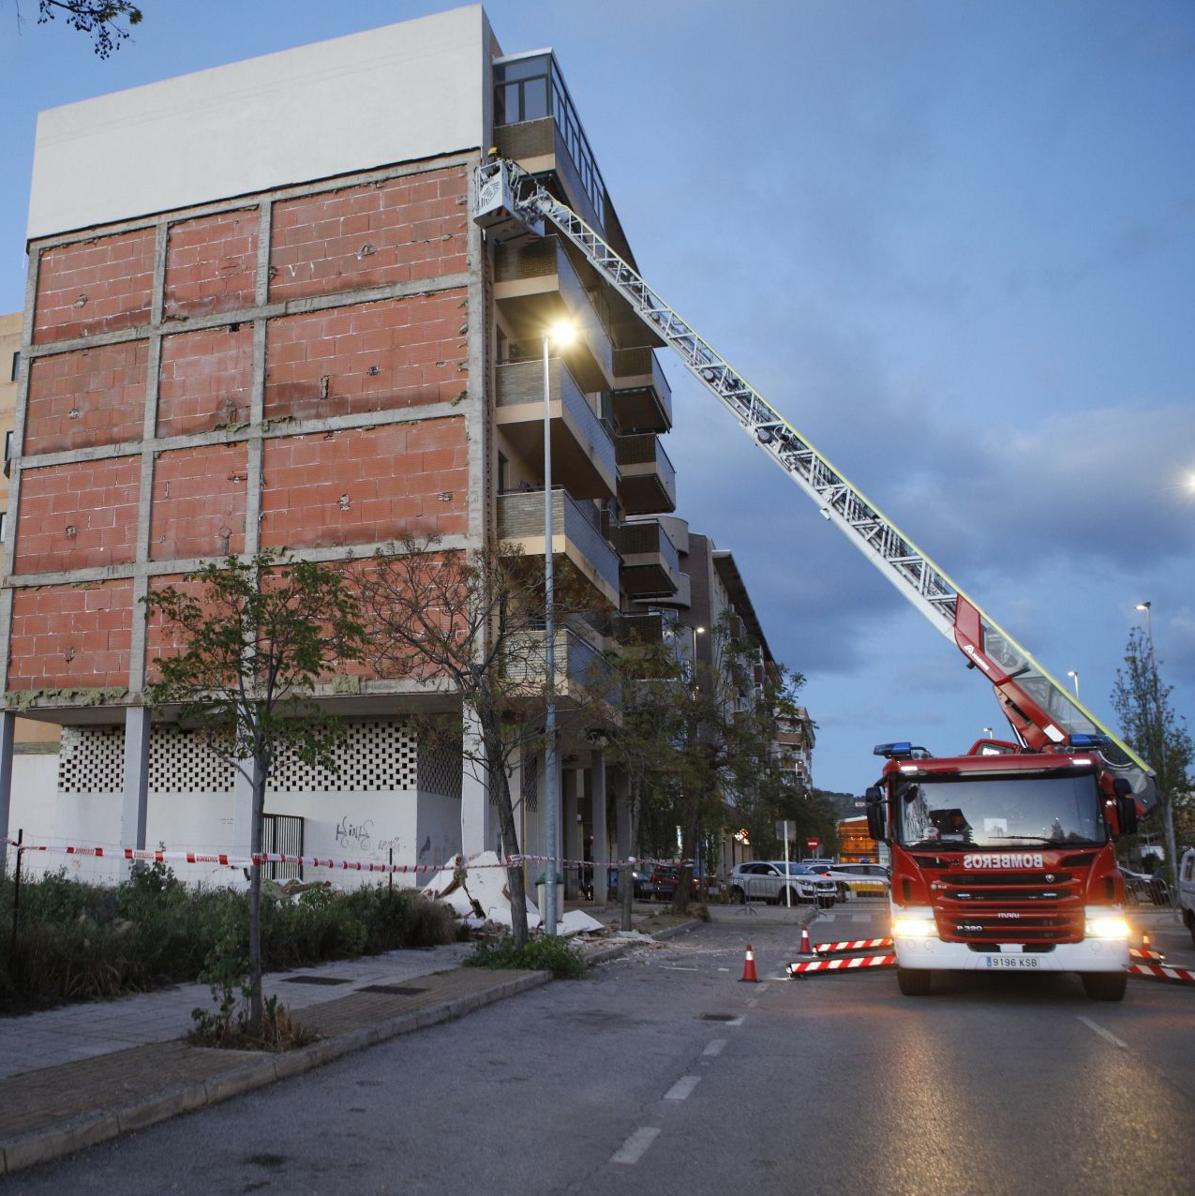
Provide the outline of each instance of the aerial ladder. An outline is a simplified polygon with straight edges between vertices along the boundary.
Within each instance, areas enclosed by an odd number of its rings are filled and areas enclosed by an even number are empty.
[[[988,680],[1020,746],[1033,751],[1073,747],[1099,751],[1108,769],[1127,780],[1142,809],[1149,811],[1157,802],[1156,779],[1148,765],[969,596],[772,405],[578,215],[537,179],[509,160],[495,159],[477,167],[474,221],[496,242],[544,235],[546,222],[573,244],[608,285],[622,297],[647,327],[677,353],[688,370],[729,412],[752,442],[807,494],[825,519],[836,526],[937,630],[960,649],[968,664]]]

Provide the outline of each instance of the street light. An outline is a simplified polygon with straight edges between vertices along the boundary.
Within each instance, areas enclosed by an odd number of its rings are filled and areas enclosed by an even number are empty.
[[[1163,720],[1159,685],[1158,665],[1155,652],[1152,628],[1152,601],[1144,601],[1136,604],[1136,609],[1145,614],[1152,676],[1151,683],[1153,694],[1158,736],[1158,763],[1160,795],[1163,807],[1164,827],[1166,833],[1168,862],[1170,875],[1170,893],[1172,902],[1176,900],[1177,888],[1177,854],[1172,811],[1166,787],[1165,725]]]
[[[576,337],[576,326],[563,319],[546,329],[543,336],[543,387],[545,584],[544,612],[546,689],[545,729],[545,801],[544,824],[547,862],[545,869],[544,906],[541,912],[545,935],[555,935],[557,930],[557,827],[556,726],[554,629],[554,545],[551,440],[551,392],[550,351],[553,344],[564,348]]]
[[[1072,679],[1076,698],[1079,698],[1080,694],[1079,683],[1079,672],[1076,670],[1068,670],[1066,675]]]

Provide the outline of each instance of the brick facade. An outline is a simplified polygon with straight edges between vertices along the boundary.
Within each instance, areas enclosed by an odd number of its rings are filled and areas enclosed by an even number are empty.
[[[468,168],[438,164],[396,169],[396,177],[304,194],[246,198],[224,211],[171,214],[107,236],[102,229],[38,251],[33,343],[26,403],[13,576],[15,585],[7,689],[128,686],[132,630],[148,587],[178,580],[189,563],[254,549],[359,552],[406,535],[465,536],[469,531],[470,440],[464,415],[444,413],[467,397],[469,385]],[[259,305],[259,242],[267,225],[271,240],[267,302]],[[147,663],[165,649],[159,627],[145,627]],[[103,334],[107,343],[56,350],[57,343]],[[44,461],[44,454],[74,452],[81,459]],[[20,578],[34,576],[51,584],[21,587]],[[148,415],[157,439],[143,441]]]

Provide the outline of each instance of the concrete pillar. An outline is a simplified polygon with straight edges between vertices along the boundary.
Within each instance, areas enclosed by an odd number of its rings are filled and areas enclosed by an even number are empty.
[[[493,804],[490,799],[488,762],[485,758],[484,746],[475,713],[467,706],[464,711],[464,741],[462,747],[461,839],[462,851],[466,858],[487,850],[499,851],[497,827]]]
[[[601,752],[594,752],[588,776],[589,795],[591,799],[594,871],[594,900],[596,905],[605,905],[608,900],[608,871],[604,861],[610,859],[606,793],[607,783],[605,758]]]
[[[240,761],[234,775],[233,814],[233,836],[232,853],[238,855],[247,855],[252,852],[254,840],[253,813],[253,791],[250,776],[254,774],[254,764],[252,760]]]
[[[128,707],[125,714],[124,761],[124,779],[121,810],[120,842],[123,847],[145,848],[146,844],[149,757],[152,714],[147,707]],[[121,871],[126,877],[132,869],[127,862]]]
[[[562,802],[561,837],[563,859],[575,861],[582,858],[581,836],[577,819],[579,805],[578,794],[580,771],[574,768],[563,769],[561,790]],[[565,877],[565,896],[575,900],[579,894],[579,867],[575,864],[566,864],[563,869]]]
[[[8,850],[6,841],[12,832],[9,828],[14,744],[15,714],[5,711],[0,717],[0,876],[4,875],[7,867]]]

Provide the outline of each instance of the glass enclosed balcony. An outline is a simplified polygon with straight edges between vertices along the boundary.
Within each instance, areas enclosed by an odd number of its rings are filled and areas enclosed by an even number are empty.
[[[675,510],[676,504],[675,469],[655,434],[619,435],[615,441],[620,477],[618,497],[625,511],[630,515],[665,513]]]
[[[672,596],[678,591],[681,572],[678,550],[659,521],[649,520],[624,525],[614,530],[612,539],[622,558],[622,591],[633,599],[641,599]]]
[[[672,428],[672,408],[670,387],[654,352],[649,348],[615,349],[614,354],[614,385],[612,401],[615,422],[619,433],[665,433]]]

